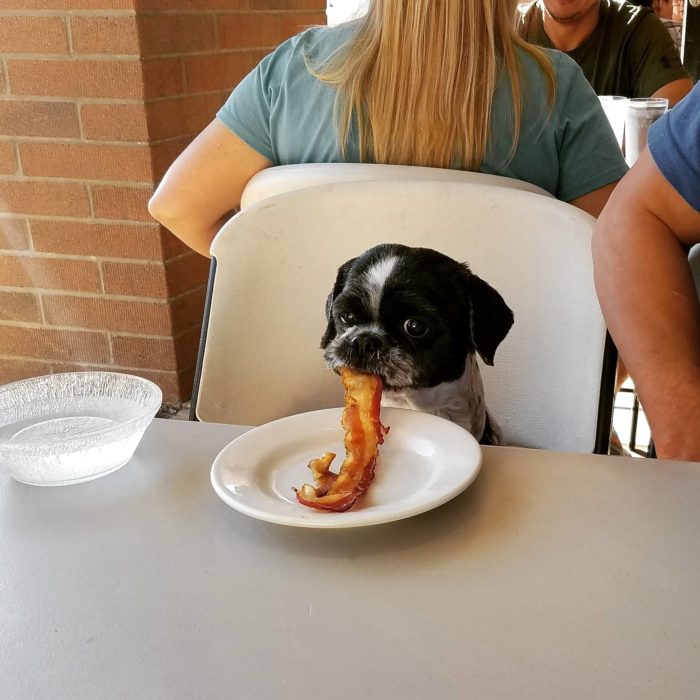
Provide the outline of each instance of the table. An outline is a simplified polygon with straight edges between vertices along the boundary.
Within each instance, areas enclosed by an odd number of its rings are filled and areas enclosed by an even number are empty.
[[[130,463],[118,472],[90,483],[58,488],[29,487],[0,475],[0,693],[4,699],[205,698],[697,698],[700,684],[700,465],[506,448],[485,448],[483,470],[473,485],[459,497],[432,512],[400,522],[350,530],[307,530],[268,524],[237,513],[218,499],[209,484],[209,468],[217,452],[245,429],[233,426],[155,419]]]

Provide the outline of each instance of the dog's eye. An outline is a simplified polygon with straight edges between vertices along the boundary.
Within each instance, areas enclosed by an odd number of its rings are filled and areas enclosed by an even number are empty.
[[[357,318],[355,314],[351,312],[347,312],[339,315],[339,317],[342,323],[347,326],[353,326],[357,324]]]
[[[428,324],[421,319],[415,318],[408,318],[404,324],[404,329],[407,334],[408,335],[413,338],[419,338],[425,336],[428,331]]]

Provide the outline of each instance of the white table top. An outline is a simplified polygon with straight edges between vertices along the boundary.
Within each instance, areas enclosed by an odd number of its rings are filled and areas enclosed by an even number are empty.
[[[156,419],[147,432],[133,460],[117,473],[85,484],[53,488],[29,487],[0,474],[0,695],[5,698],[334,698],[698,698],[700,677],[700,465],[485,447],[483,472],[464,494],[430,513],[392,524],[348,530],[306,530],[269,524],[243,516],[220,501],[209,484],[209,470],[215,454],[242,431],[238,427]]]

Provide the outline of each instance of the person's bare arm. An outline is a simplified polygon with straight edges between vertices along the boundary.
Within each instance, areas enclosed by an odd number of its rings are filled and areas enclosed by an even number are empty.
[[[615,181],[582,196],[574,199],[568,202],[575,206],[593,216],[598,217],[611,195],[615,187],[619,181]]]
[[[200,133],[170,167],[149,202],[149,213],[190,247],[205,256],[209,256],[209,249],[213,238],[232,210],[239,208],[243,189],[252,176],[272,164],[269,160],[254,150],[234,134],[216,118]]]
[[[700,240],[700,213],[692,209],[660,173],[647,148],[617,187],[600,217],[593,238],[593,254],[596,289],[610,333],[631,375],[650,424],[658,455],[664,458],[700,461],[700,308],[687,257],[689,246]]]
[[[660,88],[650,96],[652,97],[667,98],[669,103],[669,107],[672,107],[676,104],[691,91],[693,84],[689,78],[681,78],[668,83]]]

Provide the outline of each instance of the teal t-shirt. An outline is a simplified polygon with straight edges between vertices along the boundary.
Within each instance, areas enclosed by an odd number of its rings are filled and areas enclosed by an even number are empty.
[[[491,139],[481,168],[482,172],[523,180],[543,188],[561,200],[570,201],[622,177],[627,168],[612,130],[595,94],[575,62],[557,51],[548,51],[556,71],[557,93],[553,110],[549,107],[544,77],[533,59],[522,50],[520,56],[523,68],[523,112],[519,142],[515,152],[511,157],[513,126],[510,86],[506,75],[500,80],[494,95],[491,119]],[[341,154],[333,113],[335,90],[312,76],[306,64],[319,65],[345,44],[357,25],[351,22],[337,27],[317,27],[309,29],[285,42],[263,60],[235,89],[217,115],[222,122],[253,149],[277,165],[330,162],[360,162],[357,144],[350,141],[346,159]]]

